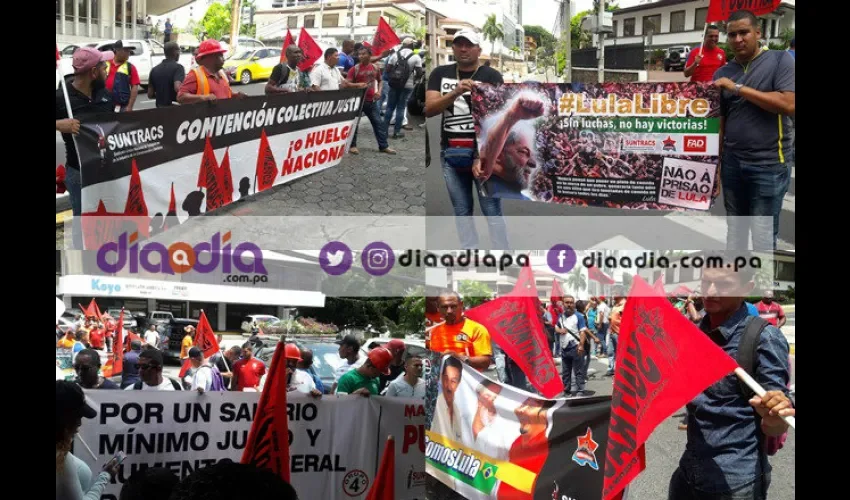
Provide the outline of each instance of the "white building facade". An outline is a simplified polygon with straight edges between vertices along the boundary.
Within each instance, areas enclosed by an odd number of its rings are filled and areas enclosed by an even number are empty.
[[[147,16],[158,16],[190,4],[193,0],[56,0],[56,40],[58,44],[77,44],[110,39],[143,39],[146,31],[145,20]]]

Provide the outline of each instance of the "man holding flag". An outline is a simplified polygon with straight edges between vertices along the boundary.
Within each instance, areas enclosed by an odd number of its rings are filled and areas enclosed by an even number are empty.
[[[480,371],[486,370],[492,362],[493,358],[490,335],[486,327],[463,316],[463,301],[457,292],[450,290],[446,290],[438,297],[438,307],[441,314],[445,319],[445,323],[435,328],[431,331],[428,349],[438,352],[452,354],[463,362]]]

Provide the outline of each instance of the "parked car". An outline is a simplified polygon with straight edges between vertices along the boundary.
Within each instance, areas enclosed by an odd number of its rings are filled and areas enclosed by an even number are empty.
[[[69,331],[76,331],[77,327],[73,320],[65,317],[60,317],[56,324],[58,324],[57,329],[61,331],[63,335]]]
[[[686,61],[691,49],[689,46],[674,46],[669,48],[665,51],[664,66],[664,71],[668,72],[673,71],[684,71]]]
[[[264,43],[254,38],[239,36],[237,46],[234,50],[240,52],[244,50],[255,50],[267,47]],[[225,34],[219,41],[222,48],[226,50],[225,57],[227,59],[234,55],[234,51],[230,44],[230,36]]]
[[[148,324],[152,323],[157,324],[161,324],[168,323],[175,318],[171,312],[159,311],[152,311],[148,317]]]
[[[331,343],[302,343],[297,339],[289,339],[288,342],[294,343],[301,349],[310,349],[313,353],[313,365],[310,370],[317,375],[322,382],[324,393],[329,395],[334,382],[334,372],[343,362],[338,353],[338,345]],[[254,352],[254,356],[261,360],[265,364],[268,370],[270,366],[278,341],[269,340],[265,345]]]
[[[186,334],[184,328],[190,325],[197,328],[198,324],[198,320],[186,318],[172,318],[168,322],[162,325],[160,350],[161,350],[165,359],[173,359],[179,361],[182,341]]]
[[[123,312],[123,324],[124,328],[138,328],[138,323],[134,315],[131,311],[125,309]],[[122,310],[120,309],[108,309],[107,313],[117,322]]]
[[[249,315],[242,319],[241,329],[243,333],[252,334],[258,332],[258,326],[262,324],[272,324],[280,321],[276,316],[268,315]],[[264,333],[270,333],[265,328],[264,329]]]
[[[240,47],[237,53],[225,61],[224,70],[232,79],[246,85],[255,80],[269,78],[275,66],[280,63],[281,54],[281,50],[277,48],[263,48],[252,50],[244,50]]]

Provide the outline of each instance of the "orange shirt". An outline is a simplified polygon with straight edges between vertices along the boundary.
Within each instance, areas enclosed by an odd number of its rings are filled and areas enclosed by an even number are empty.
[[[67,336],[65,336],[57,342],[57,347],[60,348],[69,349],[73,348],[74,345],[76,341],[73,337],[69,339]]]
[[[187,359],[189,357],[188,352],[194,344],[194,340],[191,336],[187,334],[183,339],[181,343],[181,348],[180,359],[183,360]]]
[[[231,96],[231,91],[228,79],[223,73],[216,75],[212,74],[205,68],[201,65],[200,70],[206,74],[209,87],[209,93],[214,95],[219,99],[229,99]],[[185,93],[199,95],[197,77],[194,71],[188,71],[178,93],[178,97]]]
[[[491,337],[487,329],[482,325],[465,317],[462,322],[453,325],[443,324],[431,330],[429,346],[430,350],[443,353],[453,352],[471,357],[492,355]]]

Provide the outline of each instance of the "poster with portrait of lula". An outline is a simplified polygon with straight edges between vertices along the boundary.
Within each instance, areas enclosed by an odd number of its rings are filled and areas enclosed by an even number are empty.
[[[673,210],[708,210],[713,202],[719,161],[719,91],[705,84],[679,83],[649,83],[557,84],[523,83],[498,86],[479,84],[472,91],[472,108],[481,163],[477,176],[482,194],[495,197],[572,205],[630,209]]]

